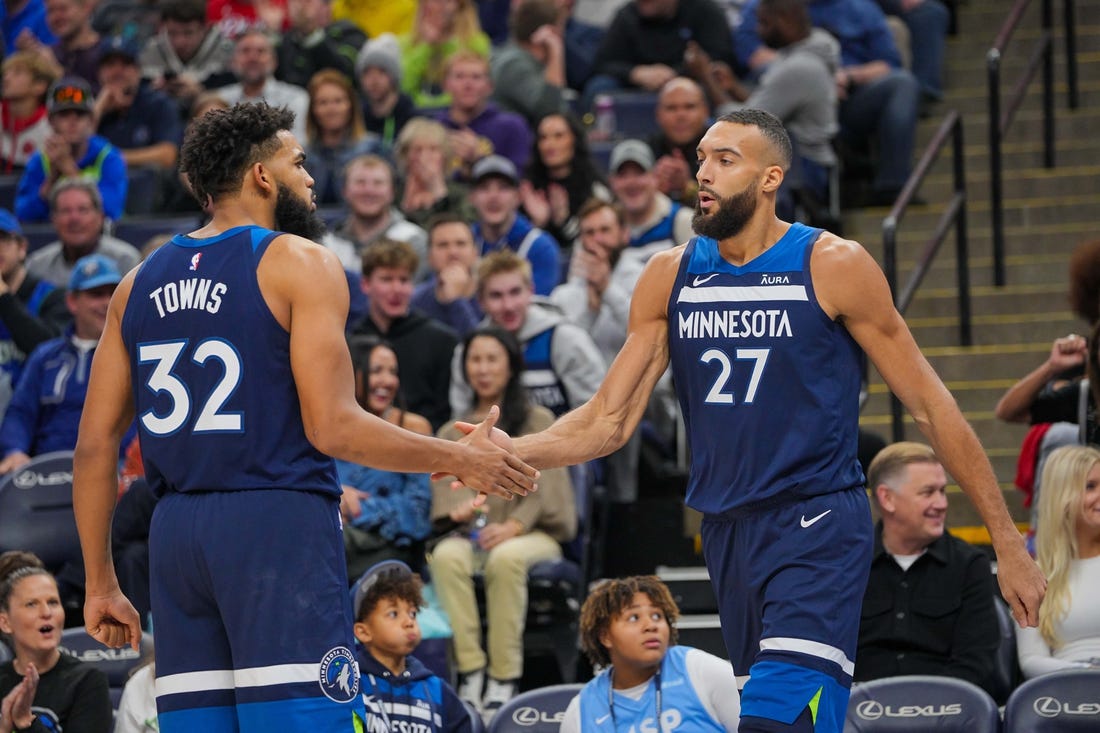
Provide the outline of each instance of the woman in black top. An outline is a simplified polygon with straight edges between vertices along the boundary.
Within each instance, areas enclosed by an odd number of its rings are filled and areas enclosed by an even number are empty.
[[[0,733],[46,733],[63,730],[67,733],[109,733],[113,724],[107,677],[100,671],[62,652],[59,647],[65,617],[55,578],[40,565],[11,563],[11,554],[6,553],[5,562],[0,562],[0,572],[17,565],[0,578],[0,629],[15,658],[0,667]],[[25,559],[28,553],[18,553]]]

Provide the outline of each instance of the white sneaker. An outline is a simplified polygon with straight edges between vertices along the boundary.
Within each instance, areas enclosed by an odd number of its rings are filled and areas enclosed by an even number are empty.
[[[481,711],[482,692],[485,680],[485,669],[483,668],[472,672],[459,674],[459,683],[457,691],[458,697],[472,706],[478,711]]]
[[[481,706],[483,720],[488,725],[499,709],[516,695],[518,691],[518,685],[516,680],[502,681],[490,677]]]

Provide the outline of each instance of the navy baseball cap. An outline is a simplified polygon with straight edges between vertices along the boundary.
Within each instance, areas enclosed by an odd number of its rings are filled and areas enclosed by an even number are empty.
[[[138,60],[141,50],[139,46],[133,39],[121,36],[114,36],[101,43],[101,53],[98,64],[102,65],[107,60],[111,58],[121,58],[128,61],[132,64],[136,64]]]
[[[22,232],[20,224],[18,220],[11,211],[5,208],[0,208],[0,232],[22,236]]]
[[[75,264],[70,276],[68,288],[71,292],[85,291],[105,285],[116,285],[121,281],[122,277],[117,265],[112,259],[101,254],[92,254],[79,259]]]
[[[369,568],[359,579],[352,588],[353,608],[353,616],[358,617],[360,606],[369,591],[385,573],[397,573],[403,576],[409,576],[413,575],[411,568],[405,563],[399,560],[392,559],[379,562]]]

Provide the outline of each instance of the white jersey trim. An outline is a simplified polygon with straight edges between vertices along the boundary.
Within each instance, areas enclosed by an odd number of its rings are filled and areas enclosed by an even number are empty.
[[[762,639],[759,646],[761,651],[791,651],[828,660],[837,664],[849,676],[854,675],[854,664],[842,650],[831,645],[804,639],[785,637],[772,637]]]
[[[319,663],[276,665],[235,670],[211,670],[182,673],[156,678],[156,693],[157,697],[184,693],[309,682],[317,682],[319,678]]]
[[[678,291],[677,303],[761,302],[770,301],[809,301],[805,285],[745,286],[736,287],[730,286],[696,287],[687,284]]]

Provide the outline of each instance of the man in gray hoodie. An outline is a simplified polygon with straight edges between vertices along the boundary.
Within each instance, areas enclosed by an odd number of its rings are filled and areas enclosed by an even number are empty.
[[[605,375],[606,366],[600,351],[587,331],[574,323],[548,299],[534,295],[530,262],[508,249],[487,254],[478,265],[478,300],[487,317],[483,325],[495,325],[515,334],[524,350],[525,369],[522,379],[531,401],[547,408],[559,416],[585,402],[596,392]],[[462,348],[459,344],[452,360],[450,396],[453,415],[467,414],[473,403],[473,392],[465,380],[461,358]]]
[[[797,159],[793,167],[792,185],[807,188],[823,201],[826,197],[828,169],[838,163],[831,141],[838,131],[836,71],[839,67],[839,43],[828,32],[813,27],[804,0],[761,0],[756,8],[757,31],[762,41],[778,53],[762,74],[756,87],[750,91],[731,74],[719,73],[720,85],[731,100],[717,108],[718,115],[740,108],[754,108],[768,111],[780,119],[795,143]]]

